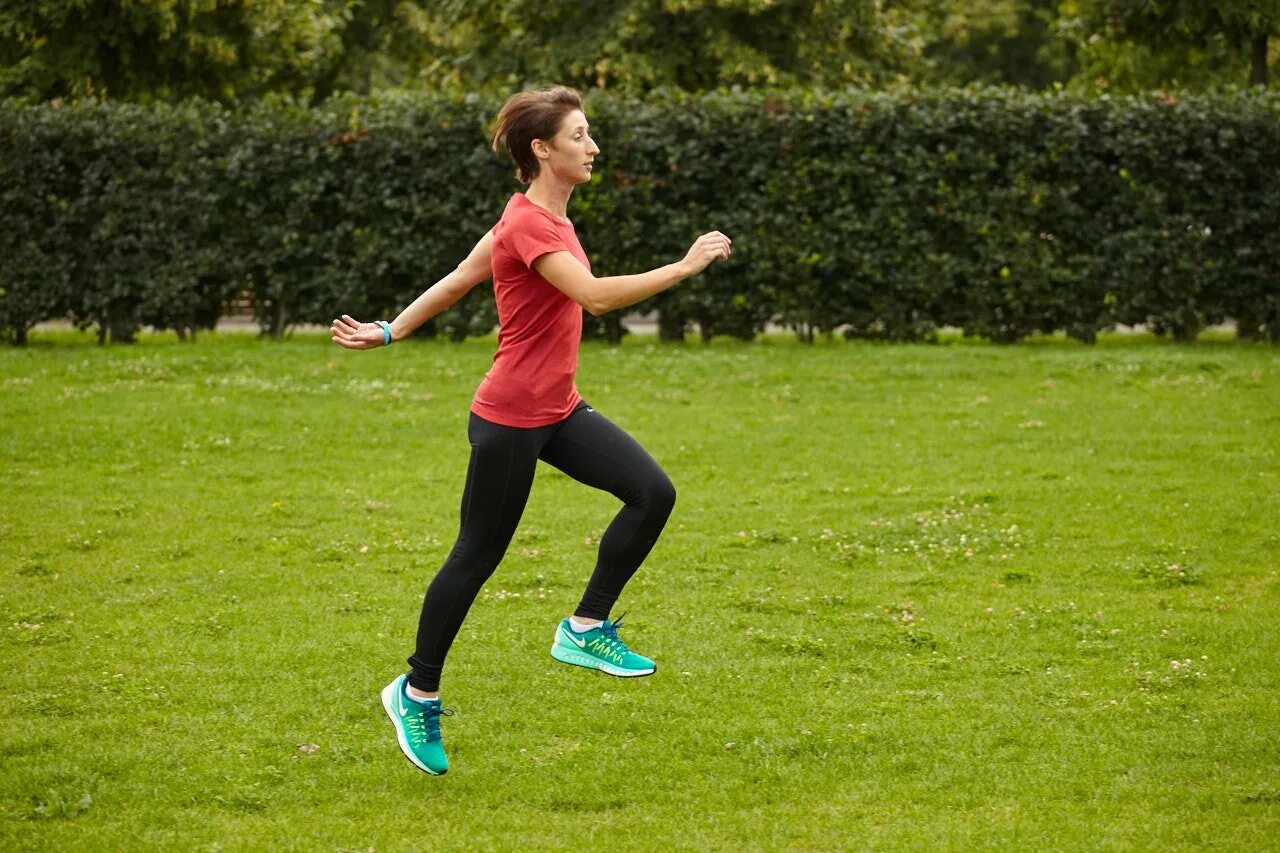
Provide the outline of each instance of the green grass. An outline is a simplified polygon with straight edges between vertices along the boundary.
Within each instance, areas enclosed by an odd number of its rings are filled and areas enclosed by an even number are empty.
[[[467,457],[466,407],[495,347],[492,340],[349,353],[319,336],[277,344],[215,333],[190,346],[153,336],[132,347],[97,348],[86,334],[38,334],[28,350],[0,350],[0,449],[6,486],[0,502],[0,846],[37,849],[256,849],[627,848],[1257,849],[1280,846],[1280,581],[1280,351],[1217,340],[1182,349],[1140,337],[1109,337],[1093,348],[1055,339],[1006,348],[953,341],[935,347],[769,341],[664,347],[633,338],[622,347],[584,346],[578,385],[591,403],[637,437],[668,470],[680,494],[666,533],[621,600],[633,647],[660,662],[657,676],[630,682],[556,664],[548,654],[555,623],[575,605],[616,502],[543,467],[512,549],[471,610],[444,672],[450,775],[432,779],[410,767],[397,748],[377,692],[407,665],[424,590],[452,543]]]

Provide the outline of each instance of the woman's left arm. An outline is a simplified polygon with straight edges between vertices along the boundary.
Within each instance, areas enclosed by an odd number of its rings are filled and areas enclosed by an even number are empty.
[[[493,245],[493,231],[485,234],[458,267],[427,289],[390,323],[393,341],[408,337],[418,327],[461,299],[472,288],[493,274],[491,249]],[[342,319],[334,320],[329,332],[333,334],[333,342],[353,350],[369,350],[386,345],[383,330],[377,323],[362,323],[348,314],[343,314]]]
[[[494,233],[490,231],[483,236],[470,253],[454,270],[431,286],[397,316],[390,324],[392,340],[396,341],[406,337],[430,319],[448,309],[479,283],[491,277],[491,249]]]

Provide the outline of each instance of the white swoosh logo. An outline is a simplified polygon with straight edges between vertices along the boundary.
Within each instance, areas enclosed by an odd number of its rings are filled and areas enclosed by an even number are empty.
[[[582,640],[580,640],[574,636],[570,631],[564,629],[563,633],[576,645],[581,648],[585,648],[586,643]]]

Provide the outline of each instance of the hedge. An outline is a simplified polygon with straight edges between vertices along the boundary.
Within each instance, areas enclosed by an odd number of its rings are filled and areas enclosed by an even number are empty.
[[[1058,330],[1085,341],[1118,324],[1143,324],[1190,342],[1205,325],[1233,318],[1242,337],[1280,340],[1280,97],[1256,91],[1222,95],[1095,98],[994,89],[955,89],[913,93],[660,93],[641,102],[591,92],[586,107],[602,152],[590,184],[577,188],[569,210],[598,275],[637,272],[680,258],[698,234],[716,228],[734,237],[734,257],[637,307],[658,312],[662,339],[680,339],[695,322],[705,338],[723,333],[749,340],[771,322],[788,325],[807,341],[820,332],[900,340],[925,339],[945,325],[1004,343]],[[342,311],[361,318],[392,317],[461,259],[520,187],[509,166],[487,149],[485,130],[501,103],[473,97],[387,94],[366,98],[339,98],[315,110],[277,100],[231,110],[205,101],[166,106],[87,103],[0,106],[0,332],[19,344],[38,320],[66,317],[105,340],[129,340],[144,323],[188,336],[212,327],[233,300],[248,298],[264,333],[280,336],[299,322],[326,324]],[[491,332],[497,321],[490,287],[480,288],[418,332],[458,339]],[[623,332],[617,314],[588,321],[585,334],[617,341]]]

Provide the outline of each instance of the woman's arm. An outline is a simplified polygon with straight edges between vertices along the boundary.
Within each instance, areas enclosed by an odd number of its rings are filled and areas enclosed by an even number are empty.
[[[398,315],[390,324],[393,342],[405,338],[427,321],[451,307],[473,287],[491,276],[491,251],[493,232],[489,231],[479,241],[468,256],[451,272],[442,278],[424,292]]]
[[[491,247],[494,234],[490,230],[479,241],[468,256],[454,270],[425,291],[390,324],[392,342],[406,337],[428,320],[453,305],[474,286],[491,276]],[[345,314],[339,319],[335,319],[331,325],[332,340],[347,349],[370,349],[386,345],[383,328],[376,323],[362,323]]]
[[[700,272],[715,259],[728,257],[731,252],[731,240],[719,231],[701,235],[682,260],[641,274],[614,276],[598,278],[567,250],[544,254],[533,261],[534,270],[594,316],[635,304]]]

